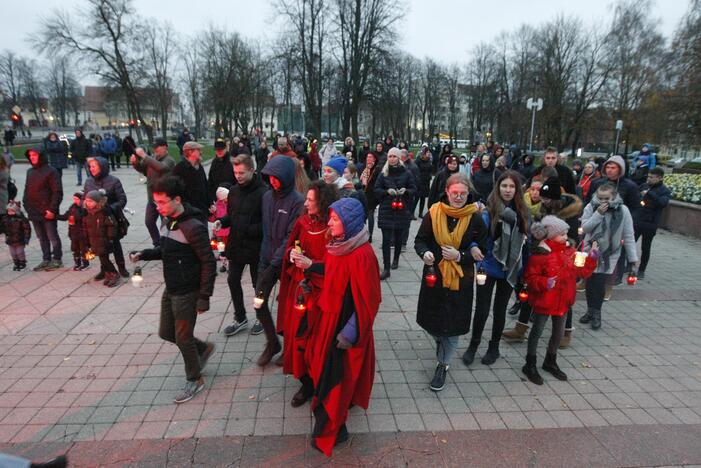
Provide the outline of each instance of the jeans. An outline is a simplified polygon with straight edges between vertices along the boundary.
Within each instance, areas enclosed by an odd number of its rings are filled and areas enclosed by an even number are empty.
[[[480,343],[482,334],[487,320],[492,302],[492,294],[496,284],[496,293],[494,294],[493,317],[492,334],[490,343],[496,344],[499,343],[504,327],[507,306],[513,289],[506,279],[498,279],[487,275],[485,284],[477,287],[475,314],[470,345],[476,345]]]
[[[246,311],[244,303],[243,292],[241,281],[246,263],[239,263],[229,262],[229,268],[227,280],[234,308],[234,317],[236,321],[241,322],[246,320]],[[258,262],[249,263],[249,272],[254,288],[257,282],[258,270]]]
[[[593,273],[588,279],[586,285],[586,297],[588,309],[597,310],[601,310],[603,304],[605,291],[607,283],[612,275],[604,273]]]
[[[200,357],[207,348],[207,344],[193,336],[197,317],[196,304],[200,291],[195,291],[180,295],[172,295],[164,291],[162,296],[159,329],[159,335],[162,339],[176,344],[182,354],[185,366],[186,377],[188,381],[197,381],[201,376]]]
[[[549,316],[540,314],[534,314],[534,322],[528,337],[527,354],[530,355],[536,355],[538,343]],[[564,316],[551,316],[552,322],[552,334],[547,347],[547,354],[556,354],[561,340],[564,334],[565,322],[566,320]]]
[[[53,252],[53,259],[59,261],[62,259],[62,246],[60,238],[57,231],[57,220],[44,220],[32,221],[33,227],[39,241],[42,252],[43,261],[51,261]]]
[[[404,236],[404,229],[382,229],[382,242],[383,264],[385,270],[389,270],[391,261],[390,262],[392,243],[394,246],[394,261],[397,262],[401,254],[402,244]]]
[[[656,230],[636,230],[635,235],[636,243],[642,235],[642,250],[640,263],[639,268],[639,272],[643,272],[645,271],[650,258],[651,248],[652,242],[656,233]]]
[[[105,159],[108,159],[112,171],[116,170],[114,169],[116,168],[120,168],[121,166],[119,162],[118,156],[117,158],[115,154],[110,154],[106,155]]]
[[[83,185],[83,181],[82,174],[83,170],[84,170],[86,174],[86,178],[90,178],[91,177],[89,172],[86,166],[85,162],[75,162],[76,171],[77,177],[77,185]]]
[[[160,245],[160,232],[157,223],[159,216],[155,203],[152,201],[147,201],[145,212],[145,224],[152,240],[153,246],[156,247]]]
[[[449,365],[452,359],[457,352],[459,340],[459,336],[450,336],[446,337],[432,336],[436,342],[436,356],[439,363],[445,365]]]
[[[25,244],[12,244],[8,246],[13,261],[26,261],[25,248]]]

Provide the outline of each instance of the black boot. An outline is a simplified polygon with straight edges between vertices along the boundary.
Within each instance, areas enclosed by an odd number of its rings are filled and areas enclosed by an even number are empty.
[[[520,313],[521,307],[521,302],[518,300],[516,300],[512,307],[508,310],[508,314],[514,316],[512,315],[517,315]]]
[[[20,260],[19,263],[18,267],[18,271],[20,271],[26,268],[27,266],[27,261],[25,260]]]
[[[594,331],[600,329],[602,324],[601,319],[601,311],[599,310],[592,310],[592,314],[591,327]]]
[[[44,463],[31,463],[29,468],[65,468],[67,465],[67,461],[66,457],[62,455],[62,456],[57,457]]]
[[[449,367],[440,363],[439,363],[436,368],[433,378],[430,383],[430,390],[437,392],[441,391],[444,387],[448,369]]]
[[[74,254],[74,264],[73,271],[79,271],[81,268],[82,260],[80,256],[75,256]]]
[[[384,280],[390,277],[390,270],[389,268],[385,268],[382,272],[380,276],[380,280]]]
[[[591,322],[592,318],[593,318],[592,309],[588,309],[586,313],[579,319],[579,323],[583,324],[587,324]]]
[[[398,269],[398,259],[394,259],[394,260],[391,265],[391,269],[394,270]]]
[[[89,262],[87,259],[83,258],[82,259],[82,264],[80,270],[81,268],[81,271],[86,269],[89,268]]]
[[[494,342],[490,340],[488,347],[488,349],[481,361],[483,365],[491,365],[500,357],[499,348],[499,341]]]
[[[13,272],[14,271],[20,271],[19,264],[19,260],[14,260]]]
[[[124,278],[129,278],[130,275],[126,268],[124,264],[118,264],[118,271],[120,276]]]
[[[257,361],[258,366],[263,367],[269,363],[275,355],[279,353],[282,349],[278,338],[275,331],[275,327],[269,311],[262,311],[258,310],[257,313],[258,319],[263,327],[267,342],[264,350]]]
[[[291,401],[291,407],[298,407],[302,405],[308,401],[312,397],[314,392],[313,381],[309,375],[304,375],[299,379],[302,385],[300,389],[296,392]]]
[[[479,345],[479,341],[471,341],[469,345],[462,358],[463,362],[466,366],[470,366],[473,363],[477,349]]]
[[[522,368],[522,372],[525,374],[529,381],[537,385],[543,385],[544,381],[538,372],[536,363],[537,361],[537,355],[526,355],[526,364]]]
[[[547,353],[542,366],[542,369],[548,372],[558,379],[558,380],[565,381],[568,379],[566,374],[561,370],[557,364],[556,360],[557,356],[556,354]]]

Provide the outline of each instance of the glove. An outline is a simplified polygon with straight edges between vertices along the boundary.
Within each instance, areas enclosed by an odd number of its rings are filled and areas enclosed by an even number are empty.
[[[397,191],[397,193],[398,195],[403,196],[406,192],[406,188],[402,188]]]
[[[590,257],[595,260],[598,260],[600,256],[600,252],[598,249],[594,248],[592,248],[589,253],[589,257]]]
[[[387,193],[392,196],[396,196],[397,194],[397,190],[391,188],[387,190]]]
[[[196,303],[196,308],[198,313],[202,313],[208,310],[209,310],[210,305],[209,304],[209,298],[207,297],[199,297]]]
[[[547,279],[547,288],[548,290],[552,290],[554,287],[557,281],[557,278],[555,277],[551,277]]]
[[[434,254],[430,251],[426,251],[423,256],[423,260],[426,265],[430,266],[434,264],[435,260]]]

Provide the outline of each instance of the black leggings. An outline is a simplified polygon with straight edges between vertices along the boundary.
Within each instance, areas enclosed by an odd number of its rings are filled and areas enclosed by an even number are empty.
[[[536,355],[538,343],[548,319],[548,315],[535,314],[533,327],[532,327],[528,337],[527,354],[530,355]],[[552,324],[552,334],[547,347],[547,353],[555,355],[557,351],[564,333],[565,316],[551,316]]]
[[[604,301],[604,296],[607,283],[612,275],[604,273],[594,273],[587,279],[586,288],[587,309],[600,311]]]
[[[525,324],[529,324],[530,317],[532,312],[532,308],[530,304],[526,302],[520,304],[520,310],[518,318],[518,322]],[[572,329],[572,315],[573,317],[572,307],[569,307],[566,315],[565,322],[565,329]]]
[[[382,229],[382,243],[383,263],[384,269],[389,270],[390,266],[391,251],[392,243],[394,246],[394,261],[398,261],[401,254],[402,244],[405,229]]]
[[[423,213],[424,207],[426,203],[426,201],[428,197],[424,196],[420,196],[422,197],[419,197],[419,215],[422,215]]]
[[[647,231],[636,230],[635,235],[636,243],[642,235],[642,251],[639,269],[640,273],[645,271],[650,258],[651,248],[652,242],[656,233],[656,230],[645,230]]]
[[[504,279],[497,279],[488,275],[485,284],[477,287],[475,314],[470,346],[479,344],[490,310],[492,303],[492,295],[496,284],[496,293],[494,294],[493,317],[492,335],[490,343],[499,343],[504,328],[506,311],[513,287]]]
[[[375,222],[374,216],[375,214],[375,208],[370,209],[372,210],[368,210],[367,215],[368,229],[370,238],[372,238]]]

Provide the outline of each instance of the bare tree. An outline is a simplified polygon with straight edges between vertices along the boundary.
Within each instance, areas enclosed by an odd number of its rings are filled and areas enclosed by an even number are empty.
[[[13,52],[5,49],[0,56],[0,91],[10,99],[10,107],[16,104],[19,104],[22,98],[22,90],[20,76],[20,69],[23,65],[23,59],[19,57]]]
[[[57,118],[60,125],[65,126],[69,125],[69,117],[73,117],[73,123],[76,124],[79,104],[80,92],[80,88],[77,80],[66,57],[59,56],[51,59],[48,70],[48,75],[45,87],[53,113]]]
[[[191,41],[191,43],[183,47],[182,57],[184,68],[184,73],[182,79],[191,111],[194,117],[194,121],[195,125],[194,130],[197,137],[202,136],[202,124],[205,112],[204,99],[205,92],[199,57],[198,41]]]
[[[161,23],[145,28],[145,49],[148,59],[149,66],[146,72],[149,87],[153,94],[156,109],[158,114],[163,138],[167,138],[168,120],[168,115],[173,103],[173,91],[171,73],[174,65],[172,59],[176,45],[172,25],[168,23]]]
[[[443,79],[446,104],[447,104],[448,126],[449,137],[454,146],[458,135],[458,126],[460,122],[459,91],[459,85],[461,74],[458,66],[455,64],[448,68],[444,74],[444,79]]]

